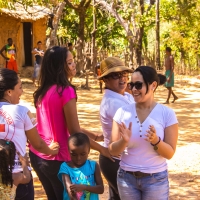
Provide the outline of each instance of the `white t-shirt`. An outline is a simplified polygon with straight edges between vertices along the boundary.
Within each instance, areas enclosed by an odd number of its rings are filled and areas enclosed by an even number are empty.
[[[127,147],[122,154],[120,165],[121,168],[126,171],[140,171],[146,173],[155,173],[163,171],[167,169],[167,164],[165,158],[161,156],[154,150],[152,145],[143,138],[145,138],[146,130],[148,130],[149,125],[154,125],[157,134],[163,141],[164,137],[164,132],[165,128],[178,123],[175,113],[172,109],[160,104],[157,104],[143,123],[138,122],[136,110],[135,104],[128,105],[118,109],[113,119],[120,125],[123,121],[128,128],[129,123],[132,122],[132,135],[130,139],[129,143]],[[141,124],[143,126],[140,128]],[[142,134],[142,137],[139,135]],[[139,132],[141,129],[141,133]]]
[[[104,139],[104,147],[108,147],[109,146],[112,128],[112,126],[113,118],[117,110],[121,107],[125,105],[134,103],[134,100],[132,95],[126,92],[122,95],[118,93],[112,91],[106,88],[105,93],[101,102],[100,109],[100,119],[103,131]]]
[[[26,151],[27,138],[25,132],[26,131],[32,129],[36,124],[32,123],[30,118],[27,114],[29,110],[26,107],[19,105],[10,104],[6,102],[0,102],[0,139],[10,140],[14,142],[17,151],[23,156],[25,155]],[[21,163],[19,161],[18,155],[16,155],[15,158],[15,165],[12,173],[16,173],[22,171]]]

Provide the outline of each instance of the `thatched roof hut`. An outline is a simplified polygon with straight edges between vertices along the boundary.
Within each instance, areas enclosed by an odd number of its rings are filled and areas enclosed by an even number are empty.
[[[14,5],[15,9],[6,9],[4,8],[0,10],[0,49],[7,43],[7,39],[12,38],[17,50],[17,61],[19,70],[22,70],[24,66],[33,66],[34,58],[31,53],[32,49],[36,46],[37,41],[42,41],[44,51],[45,50],[47,22],[50,11],[48,8],[35,5],[32,7],[25,7],[21,4],[17,3]],[[0,55],[0,67],[5,67],[5,61]]]

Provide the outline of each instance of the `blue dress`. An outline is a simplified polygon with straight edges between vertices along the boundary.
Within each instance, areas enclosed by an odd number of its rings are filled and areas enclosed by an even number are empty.
[[[64,161],[60,167],[60,169],[58,175],[59,180],[62,182],[62,175],[64,174],[69,175],[72,184],[81,184],[94,186],[96,185],[95,180],[94,173],[95,175],[96,162],[91,160],[87,160],[84,165],[79,168],[72,168],[65,162]],[[84,191],[80,192],[77,192],[77,199],[80,200],[99,200],[98,194],[87,192],[89,191]],[[67,190],[64,188],[63,200],[70,200]]]

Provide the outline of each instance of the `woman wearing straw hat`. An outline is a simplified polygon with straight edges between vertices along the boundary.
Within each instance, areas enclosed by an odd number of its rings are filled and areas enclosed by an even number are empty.
[[[105,93],[101,102],[100,109],[100,118],[103,131],[104,139],[104,148],[109,146],[112,127],[112,122],[116,111],[121,107],[125,105],[130,104],[134,102],[132,95],[126,92],[125,91],[127,86],[128,78],[128,74],[133,72],[133,70],[125,66],[123,62],[119,58],[115,57],[109,57],[102,61],[100,65],[101,75],[98,79],[104,81],[105,85]],[[100,155],[99,161],[102,173],[108,182],[109,186],[109,190],[110,200],[119,200],[120,198],[118,193],[117,184],[117,171],[119,167],[120,157],[113,157],[113,162],[102,155]]]

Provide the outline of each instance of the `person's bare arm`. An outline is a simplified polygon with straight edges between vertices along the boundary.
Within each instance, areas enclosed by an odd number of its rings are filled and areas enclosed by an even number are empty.
[[[178,137],[178,124],[175,124],[170,126],[166,128],[165,127],[164,134],[164,141],[160,141],[158,145],[157,146],[158,148],[157,153],[163,157],[167,159],[171,159],[173,156],[176,150],[176,148]],[[159,141],[159,137],[156,135],[156,131],[154,127],[152,125],[152,127],[149,131],[146,136],[147,136],[147,141],[152,142],[150,143],[155,144]],[[150,137],[155,139],[151,140],[150,140]]]
[[[104,138],[102,133],[95,133],[87,130],[83,128],[81,128],[81,131],[87,135],[89,137],[95,141],[103,141]]]
[[[4,50],[5,52],[6,48],[6,44],[0,51],[1,56],[5,59],[8,60],[10,59],[6,57],[3,53]]]
[[[81,132],[81,130],[78,119],[76,104],[76,98],[72,99],[68,102],[65,104],[64,109],[64,113],[66,121],[66,122],[70,135],[74,133]],[[90,144],[91,148],[98,151],[103,155],[106,157],[107,157],[113,161],[113,160],[107,148],[104,147],[99,144],[90,138]]]
[[[48,146],[41,138],[38,133],[36,128],[34,126],[33,128],[27,131],[25,131],[26,135],[28,140],[35,150],[36,150],[47,155],[57,155],[59,150],[59,144],[57,142],[53,142]]]
[[[14,43],[15,51],[15,59],[17,59],[17,52],[16,45]]]
[[[27,162],[27,156],[25,155],[24,157],[20,155],[22,154],[18,153],[19,159],[22,165],[23,170],[22,174],[21,172],[17,173],[13,173],[12,176],[13,180],[13,184],[16,186],[18,186],[18,184],[25,184],[30,182],[31,178],[31,174],[28,168],[27,164],[28,160]]]
[[[96,185],[92,186],[91,185],[79,184],[71,184],[69,187],[71,192],[80,192],[86,190],[84,191],[89,191],[89,192],[98,194],[102,194],[104,191],[103,181],[100,173],[100,169],[98,164],[96,162],[95,175],[95,179]]]
[[[113,120],[112,132],[111,137],[111,141],[109,146],[109,150],[112,155],[117,156],[121,154],[124,150],[128,144],[129,140],[131,136],[132,123],[130,123],[128,128],[122,123],[123,124],[119,124]]]
[[[35,55],[36,54],[39,52],[35,49],[37,48],[35,48],[30,52]]]
[[[72,185],[69,175],[65,174],[63,174],[62,177],[62,181],[66,190],[68,193],[70,200],[77,200],[76,195],[76,193],[70,189],[71,184]]]
[[[59,148],[59,144],[56,142],[52,142],[49,146],[43,141],[39,135],[37,130],[36,127],[33,127],[32,129],[25,131],[27,138],[30,143],[33,147],[33,148],[42,153],[49,155],[54,155],[58,154]],[[31,112],[30,111],[27,113],[30,119],[34,119]]]

